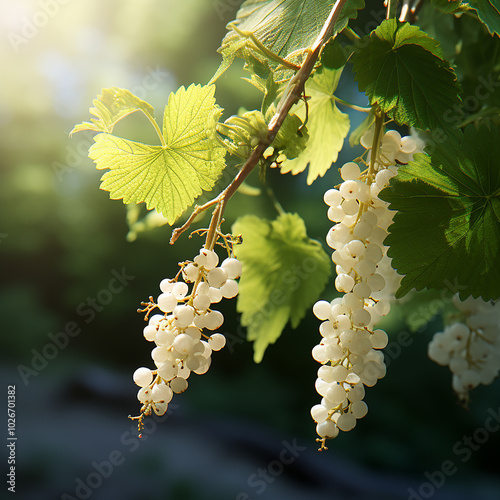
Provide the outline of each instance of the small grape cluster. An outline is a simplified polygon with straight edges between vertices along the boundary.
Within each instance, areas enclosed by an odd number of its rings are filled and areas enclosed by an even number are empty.
[[[157,369],[153,370],[145,367],[138,368],[133,375],[133,380],[140,388],[137,396],[142,405],[140,417],[132,417],[139,420],[139,431],[142,426],[143,417],[152,414],[163,415],[166,411],[174,393],[183,393],[188,387],[188,378],[192,372],[200,375],[206,373],[210,367],[212,351],[217,351],[223,348],[226,342],[224,335],[217,333],[205,334],[204,330],[214,331],[222,326],[224,318],[222,313],[211,308],[212,304],[220,302],[224,298],[234,298],[238,292],[238,284],[236,280],[241,275],[242,265],[235,257],[228,257],[219,265],[219,257],[215,251],[202,248],[194,260],[181,263],[181,269],[175,279],[163,279],[160,284],[161,293],[155,303],[152,297],[141,312],[147,312],[146,319],[153,309],[158,308],[163,314],[152,315],[143,331],[145,339],[155,344],[151,354]]]
[[[388,314],[401,278],[391,267],[391,260],[383,243],[394,214],[388,210],[388,204],[377,197],[380,190],[387,186],[390,178],[397,174],[397,163],[406,163],[412,159],[412,154],[417,151],[417,143],[410,137],[401,137],[397,131],[386,131],[372,159],[373,128],[362,137],[361,143],[368,151],[367,160],[359,159],[368,167],[363,173],[357,162],[347,162],[339,171],[344,182],[336,189],[329,189],[324,196],[324,201],[329,206],[328,217],[335,224],[328,233],[326,241],[333,250],[332,259],[336,266],[337,276],[335,282],[336,289],[345,295],[330,302],[320,301],[313,306],[313,314],[322,321],[319,330],[323,340],[312,351],[313,358],[322,365],[318,370],[316,389],[323,399],[311,409],[311,416],[317,424],[316,430],[321,444],[320,450],[325,448],[326,439],[334,438],[339,434],[339,430],[348,431],[354,428],[357,420],[365,416],[368,409],[363,399],[365,392],[364,386],[372,386],[387,373],[381,350],[388,344],[387,332],[374,328],[379,319]]]
[[[444,331],[436,333],[428,347],[428,356],[437,363],[444,366],[448,365],[453,374],[452,386],[462,403],[467,404],[470,390],[481,384],[488,385],[497,377],[500,370],[500,303],[486,302],[480,298],[475,299],[470,297],[462,302],[456,294],[453,299],[456,307],[461,313],[460,321],[456,321],[445,327]]]

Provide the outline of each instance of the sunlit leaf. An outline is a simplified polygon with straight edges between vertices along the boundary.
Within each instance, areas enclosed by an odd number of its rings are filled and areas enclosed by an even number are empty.
[[[102,177],[101,189],[109,191],[111,199],[123,199],[124,203],[138,203],[145,202],[148,209],[155,208],[172,224],[184,210],[190,206],[203,190],[211,190],[224,168],[225,149],[220,145],[215,137],[215,126],[222,110],[215,105],[214,86],[191,85],[188,89],[181,87],[176,93],[172,93],[165,109],[163,129],[163,139],[165,145],[148,145],[121,138],[103,132],[94,138],[95,144],[90,148],[89,155],[95,162],[98,169],[109,170]]]
[[[306,82],[305,92],[310,98],[308,102],[308,115],[307,128],[309,137],[305,148],[297,158],[285,161],[282,165],[281,172],[286,173],[290,172],[294,175],[304,171],[309,166],[307,184],[311,184],[317,178],[324,175],[331,166],[337,159],[350,127],[349,116],[338,109],[333,96],[343,69],[335,70],[324,67]],[[305,106],[297,112],[305,122]]]
[[[264,220],[254,216],[245,216],[237,220],[232,229],[233,233],[242,235],[244,242],[236,247],[236,252],[243,265],[243,272],[240,281],[237,308],[242,314],[240,323],[248,328],[248,340],[254,341],[254,361],[260,362],[268,345],[274,343],[280,336],[288,321],[295,329],[306,312],[317,299],[325,286],[330,274],[330,259],[322,248],[320,243],[307,237],[305,225],[302,219],[296,214],[283,214],[273,221]]]

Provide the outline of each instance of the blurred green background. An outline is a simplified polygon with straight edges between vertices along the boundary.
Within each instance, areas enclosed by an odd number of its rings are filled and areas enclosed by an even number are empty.
[[[193,374],[188,392],[175,398],[167,422],[154,424],[139,444],[126,416],[139,411],[131,376],[136,367],[149,364],[151,346],[142,338],[143,319],[135,312],[141,300],[157,293],[159,280],[175,274],[177,262],[194,257],[202,241],[183,236],[174,247],[168,245],[171,229],[167,225],[138,235],[136,241],[127,241],[126,207],[98,189],[100,174],[86,155],[93,136],[83,133],[67,137],[74,124],[88,119],[92,100],[104,87],[125,87],[153,105],[159,117],[171,91],[193,82],[205,84],[219,65],[218,45],[240,2],[233,0],[50,1],[4,0],[0,4],[0,53],[2,64],[0,87],[0,255],[1,369],[5,402],[7,384],[17,386],[17,487],[23,499],[79,498],[164,499],[403,499],[429,479],[423,473],[439,470],[446,459],[454,459],[459,471],[432,492],[433,498],[500,498],[497,452],[500,436],[494,433],[463,463],[453,450],[456,443],[483,426],[489,410],[499,412],[498,383],[475,390],[469,412],[457,405],[451,391],[449,370],[434,365],[426,356],[426,344],[441,325],[438,318],[401,348],[397,340],[409,310],[423,315],[425,309],[403,309],[387,327],[394,343],[387,377],[366,393],[370,414],[353,431],[332,442],[328,453],[316,453],[315,432],[308,410],[318,399],[313,387],[317,367],[309,352],[319,339],[317,320],[309,313],[297,330],[287,329],[258,366],[253,363],[251,346],[244,341],[233,300],[222,306],[229,346],[215,356],[211,370],[200,379]],[[310,237],[323,241],[329,226],[321,194],[340,180],[335,168],[309,188],[303,175],[292,177],[270,172],[268,178],[285,210],[297,212],[306,220]],[[217,98],[227,117],[241,106],[251,109],[260,107],[257,92],[242,80],[237,66],[217,82]],[[228,206],[226,228],[242,213],[276,217],[268,198],[237,195]],[[21,372],[46,345],[73,321],[81,331],[34,373]],[[302,446],[296,460],[264,478],[257,471],[269,469],[285,447],[284,441]],[[134,116],[117,131],[137,140],[154,140],[141,118]],[[348,73],[344,74],[339,93],[346,99],[366,104]],[[107,475],[88,476],[116,450],[124,460]],[[111,295],[105,291],[115,271],[132,277],[121,292]],[[357,22],[362,30],[384,10],[378,1]],[[347,147],[339,160],[339,165],[356,155]],[[91,315],[88,304],[94,297],[97,303]],[[354,127],[363,117],[350,116]],[[332,280],[325,295],[333,297]],[[256,175],[248,182],[260,185]],[[6,457],[1,469],[7,471]]]

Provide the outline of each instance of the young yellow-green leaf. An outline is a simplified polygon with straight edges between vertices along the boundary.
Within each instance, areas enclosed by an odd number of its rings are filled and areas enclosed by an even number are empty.
[[[443,58],[438,42],[416,27],[391,19],[383,21],[379,27],[359,42],[352,59],[360,91],[364,91],[369,98],[372,105],[376,104],[399,124],[404,124],[432,130],[439,128],[451,135],[456,133],[447,117],[451,110],[460,109],[461,103],[459,95],[460,89],[455,73]]]
[[[247,0],[241,5],[234,23],[239,31],[247,34],[251,34],[271,52],[283,59],[287,59],[290,55],[308,47],[313,43],[319,34],[334,4],[331,0]],[[251,43],[249,38],[244,37],[232,28],[230,22],[228,26],[229,32],[223,40],[219,51],[223,56],[223,62],[211,81],[215,81],[229,66],[236,57],[241,57],[245,59]],[[364,0],[349,0],[345,5],[334,27],[333,36],[346,27],[350,18],[356,18],[358,9],[363,9],[365,4]],[[278,65],[277,60],[271,61],[274,68]]]
[[[91,118],[91,122],[84,122],[75,126],[70,135],[77,132],[86,130],[111,133],[117,122],[128,115],[137,111],[141,111],[147,116],[149,120],[154,121],[154,110],[152,106],[138,97],[134,95],[128,90],[114,87],[103,89],[97,99],[93,99],[94,108],[90,108],[90,113],[97,118]]]
[[[392,265],[401,274],[405,275],[396,296],[401,297],[413,288],[420,290],[426,287],[442,290],[455,288],[463,299],[470,295],[488,300],[500,298],[500,170],[497,165],[500,152],[500,129],[468,125],[459,141],[449,141],[438,144],[428,154],[417,154],[414,161],[399,167],[398,175],[391,180],[391,186],[381,191],[380,197],[390,203],[390,209],[397,211],[385,242],[390,247],[388,254],[392,259]]]
[[[95,144],[90,148],[89,155],[95,162],[98,169],[110,169],[102,177],[101,189],[109,191],[111,199],[123,199],[124,203],[146,203],[148,209],[155,208],[167,218],[169,224],[173,223],[193,202],[204,190],[211,190],[225,166],[224,158],[226,150],[218,142],[215,137],[216,124],[222,110],[215,105],[214,86],[191,85],[187,90],[183,86],[175,93],[171,93],[164,115],[163,138],[165,145],[148,145],[121,138],[103,132],[94,138]]]
[[[469,0],[470,7],[476,10],[479,18],[486,26],[489,32],[494,35],[500,36],[500,5],[498,0]]]
[[[242,234],[243,242],[235,248],[238,259],[242,262],[243,270],[239,288],[237,310],[242,313],[241,324],[247,327],[247,339],[254,342],[254,361],[260,362],[268,345],[274,343],[280,336],[289,320],[295,329],[306,312],[318,298],[328,280],[331,270],[330,259],[322,248],[320,243],[307,237],[305,225],[302,219],[296,214],[283,214],[273,221],[264,220],[252,215],[242,217],[235,222],[232,229],[233,234]]]
[[[319,177],[324,175],[331,166],[337,159],[339,153],[343,146],[344,140],[349,131],[350,123],[348,115],[340,111],[336,106],[333,94],[337,87],[342,69],[330,69],[324,67],[318,71],[306,82],[305,91],[310,98],[308,102],[308,115],[307,128],[309,137],[305,148],[297,158],[285,161],[281,167],[281,174],[290,172],[294,175],[304,171],[308,167],[307,185],[309,185]],[[305,121],[305,108],[303,104],[296,113]]]

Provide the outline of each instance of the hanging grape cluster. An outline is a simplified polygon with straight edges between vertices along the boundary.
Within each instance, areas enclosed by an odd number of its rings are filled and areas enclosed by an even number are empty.
[[[452,299],[460,314],[459,318],[445,327],[444,331],[436,333],[428,347],[428,356],[437,363],[444,366],[448,365],[453,375],[452,380],[452,387],[462,402],[466,404],[469,398],[469,391],[481,384],[490,385],[497,376],[500,370],[500,303],[486,302],[480,298],[475,299],[470,297],[462,302],[457,295]]]
[[[333,249],[332,259],[336,266],[335,288],[344,295],[329,302],[320,300],[313,306],[313,313],[322,321],[319,330],[323,340],[312,350],[313,358],[321,364],[315,386],[322,399],[321,403],[312,407],[311,414],[317,425],[316,430],[323,450],[327,439],[336,437],[340,430],[349,431],[355,427],[356,421],[367,414],[368,408],[363,400],[366,386],[372,386],[387,373],[381,350],[388,344],[387,332],[374,328],[379,319],[387,314],[401,278],[391,267],[391,260],[387,255],[387,248],[383,243],[394,214],[378,196],[380,190],[387,186],[390,178],[397,174],[398,164],[410,161],[417,150],[417,141],[410,136],[402,137],[395,131],[387,131],[378,144],[374,144],[374,129],[372,128],[361,138],[361,144],[367,149],[366,158],[359,161],[346,163],[340,170],[343,181],[338,189],[329,189],[323,197],[328,207],[328,218],[336,224],[329,231],[326,239],[328,246]],[[366,165],[366,169],[361,171],[360,164]]]
[[[162,280],[160,284],[161,293],[155,303],[152,298],[142,311],[147,313],[146,318],[153,309],[158,308],[162,313],[151,316],[143,332],[145,339],[155,345],[151,353],[156,369],[152,370],[145,367],[138,368],[133,375],[134,382],[140,387],[137,397],[142,404],[140,417],[132,417],[139,420],[139,430],[141,429],[143,418],[153,412],[162,416],[166,411],[174,393],[182,393],[187,389],[189,375],[193,372],[199,375],[206,373],[210,367],[212,352],[222,349],[227,341],[222,333],[213,333],[222,326],[224,318],[222,313],[213,309],[212,305],[226,299],[234,298],[238,292],[238,284],[236,280],[241,274],[242,267],[240,262],[231,255],[219,265],[219,257],[215,251],[202,248],[194,260],[181,263],[181,269],[175,278]]]

